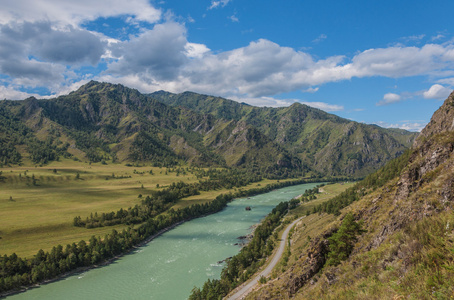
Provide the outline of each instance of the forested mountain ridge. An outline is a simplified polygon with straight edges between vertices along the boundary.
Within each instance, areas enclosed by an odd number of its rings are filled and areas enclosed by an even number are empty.
[[[165,103],[177,107],[185,107],[204,114],[210,114],[218,118],[236,121],[240,120],[251,125],[294,155],[310,168],[322,173],[331,175],[346,174],[356,176],[364,176],[384,165],[385,162],[398,156],[411,145],[417,134],[397,129],[386,129],[373,125],[368,125],[351,121],[299,103],[295,103],[288,107],[278,108],[256,107],[222,98],[197,94],[190,92],[176,94],[161,91],[150,94],[150,96]]]
[[[293,174],[298,176],[307,171],[299,160],[290,155],[287,151],[249,125],[216,118],[208,114],[201,114],[182,107],[171,107],[125,86],[105,83],[90,82],[70,94],[53,99],[41,100],[30,98],[23,101],[0,101],[0,120],[2,145],[1,154],[2,164],[12,164],[29,159],[34,163],[41,164],[57,159],[62,156],[93,162],[145,162],[157,165],[173,165],[183,161],[200,166],[224,167],[228,166],[244,168],[253,171],[266,173],[270,176],[287,177]],[[231,128],[232,131],[225,132],[225,128]]]
[[[163,92],[147,95],[121,85],[92,81],[67,95],[51,99],[40,99],[30,98],[23,101],[0,101],[1,164],[16,164],[27,159],[39,165],[64,157],[94,162],[146,162],[158,165],[172,165],[182,161],[201,166],[239,167],[272,177],[282,177],[308,175],[334,175],[363,176],[403,152],[411,143],[415,134],[404,131],[384,129],[376,126],[352,122],[314,108],[299,104],[284,108],[255,107],[220,98],[188,92],[179,95]]]
[[[329,222],[318,229],[320,233],[315,235],[303,225],[295,229],[292,241],[295,245],[292,251],[294,258],[286,269],[254,294],[248,296],[252,299],[280,299],[284,298],[309,299],[408,299],[447,299],[453,296],[454,276],[454,217],[452,213],[454,206],[454,93],[452,93],[438,110],[416,140],[411,150],[375,173],[371,174],[352,188],[316,209],[311,217]],[[328,213],[337,213],[344,207],[337,219]]]

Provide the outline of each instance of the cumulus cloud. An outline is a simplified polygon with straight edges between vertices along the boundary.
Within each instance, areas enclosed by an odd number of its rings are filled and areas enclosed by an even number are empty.
[[[440,69],[446,66],[445,62],[451,60],[450,58],[445,59],[444,56],[452,50],[452,46],[445,47],[441,45],[431,44],[427,44],[420,48],[416,47],[392,47],[388,48],[372,49],[362,52],[354,57],[350,66],[350,75],[358,77],[375,76],[382,76],[394,78],[419,75]]]
[[[75,29],[72,25],[61,29],[54,29],[49,22],[37,22],[33,23],[27,22],[22,23],[13,23],[6,25],[0,26],[0,37],[3,42],[0,46],[2,53],[8,56],[14,56],[20,53],[27,54],[27,56],[34,56],[44,61],[58,62],[70,64],[76,63],[87,62],[93,64],[97,63],[104,52],[104,44],[99,37],[86,30]],[[7,45],[14,45],[16,46],[4,48],[5,43]]]
[[[209,52],[211,50],[203,44],[193,43],[189,43],[188,41],[184,47],[186,52],[185,52],[187,57],[192,58],[201,58],[205,55],[204,54]]]
[[[99,37],[87,31],[74,28],[70,25],[65,28],[53,28],[49,22],[24,22],[22,23],[13,23],[5,25],[0,25],[0,66],[0,72],[11,77],[16,84],[30,87],[43,86],[60,86],[69,73],[65,65],[69,64],[76,66],[86,63],[95,65],[100,59],[104,52],[105,44],[101,41]]]
[[[91,32],[81,27],[81,25],[101,17],[105,18],[123,16],[132,24],[140,22],[154,23],[161,20],[161,11],[153,7],[148,0],[132,0],[127,2],[118,0],[93,1],[45,0],[36,1],[10,0],[4,0],[0,12],[0,73],[10,77],[16,88],[42,86],[56,93],[75,81],[81,80],[81,78],[75,78],[73,70],[88,64],[96,67],[101,60],[113,58],[109,48],[112,44],[109,38],[98,32]]]
[[[5,99],[8,100],[22,100],[27,98],[31,96],[33,96],[37,98],[40,97],[38,94],[34,94],[18,91],[13,87],[5,86],[0,85],[0,90],[1,100]]]
[[[161,19],[161,11],[153,7],[148,0],[130,0],[126,1],[120,0],[105,0],[101,1],[83,0],[74,1],[70,0],[49,0],[31,1],[15,0],[3,0],[0,12],[0,24],[6,24],[14,21],[19,22],[26,20],[30,22],[43,21],[50,21],[65,25],[69,24],[76,26],[84,22],[95,20],[100,17],[108,17],[124,15],[129,16],[131,21],[142,21],[151,23],[155,23]]]
[[[185,25],[163,18],[160,10],[153,7],[148,0],[134,0],[127,2],[118,0],[94,1],[82,0],[78,1],[52,0],[30,1],[25,7],[22,0],[4,0],[0,15],[0,73],[12,77],[15,83],[34,86],[47,86],[51,81],[55,85],[68,86],[85,78],[67,75],[78,67],[89,65],[97,67],[100,62],[105,63],[104,72],[95,78],[125,84],[147,92],[161,89],[177,92],[188,90],[216,95],[274,101],[264,97],[295,91],[315,92],[323,84],[358,78],[378,76],[393,78],[427,75],[438,76],[445,71],[444,77],[451,76],[445,72],[452,72],[454,65],[454,47],[452,43],[438,44],[427,44],[420,47],[398,46],[365,50],[351,57],[340,55],[319,59],[302,50],[282,46],[266,39],[260,39],[238,48],[221,52],[213,52],[206,45],[188,42]],[[140,28],[139,33],[123,41],[110,39],[98,33],[81,28],[81,24],[103,17],[107,18],[114,16],[128,16],[127,20],[139,26],[141,22],[156,23],[152,29]],[[447,88],[442,86],[442,81],[424,93],[424,97],[433,98],[446,93]],[[408,98],[403,94],[399,95],[390,93],[385,95],[377,105],[393,103]],[[212,0],[209,9],[225,7],[231,0]],[[325,106],[324,110],[335,111],[342,108]],[[327,36],[322,34],[312,42],[322,41]],[[415,36],[415,41],[423,37]]]
[[[130,74],[139,74],[151,81],[157,80],[162,81],[174,80],[177,76],[182,66],[189,60],[185,54],[188,50],[185,27],[178,23],[170,22],[169,23],[157,24],[153,29],[122,43],[115,44],[112,49],[112,53],[119,60],[111,64],[108,71],[116,75],[123,76]],[[196,51],[204,48],[193,44],[189,46],[189,53],[192,49],[192,55],[201,55]]]
[[[181,25],[175,23],[155,25],[155,29],[129,41],[120,43],[118,47],[121,51],[112,51],[120,58],[118,62],[112,64],[107,71],[118,77],[136,75],[151,84],[150,88],[169,90],[173,92],[191,91],[232,97],[236,96],[258,98],[298,90],[310,92],[316,91],[319,86],[327,83],[364,77],[381,76],[394,78],[430,74],[436,71],[451,68],[454,62],[454,51],[452,45],[426,45],[422,47],[395,47],[367,50],[359,53],[350,59],[344,56],[334,56],[323,59],[316,59],[306,52],[284,47],[265,39],[253,41],[249,45],[228,51],[213,53],[205,45],[188,43],[185,28]],[[382,105],[400,101],[409,97],[390,93],[384,96],[383,100],[376,104]]]
[[[383,100],[382,100],[375,105],[380,106],[389,104],[398,102],[402,100],[402,98],[400,95],[393,93],[388,93],[384,95]]]
[[[433,84],[429,89],[429,90],[423,92],[423,97],[426,99],[437,99],[442,100],[447,98],[452,91],[452,89],[448,88],[445,87],[439,84]]]

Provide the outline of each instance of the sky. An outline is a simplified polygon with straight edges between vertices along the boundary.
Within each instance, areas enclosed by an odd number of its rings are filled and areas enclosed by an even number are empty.
[[[222,97],[259,106],[279,107],[298,102],[309,105],[351,120],[387,127],[401,128],[413,131],[420,131],[454,88],[454,39],[452,15],[454,4],[453,0],[379,0],[352,0],[348,1],[328,0],[203,0],[193,1],[171,0],[158,1],[140,0],[0,0],[0,99],[50,98],[70,93],[91,80],[122,84],[146,93],[162,90],[178,93],[188,91]]]

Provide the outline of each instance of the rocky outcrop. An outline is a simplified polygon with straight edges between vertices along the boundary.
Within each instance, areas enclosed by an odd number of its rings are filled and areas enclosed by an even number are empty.
[[[447,132],[454,130],[454,91],[445,101],[444,103],[433,115],[430,122],[428,124],[421,132],[419,136],[416,140],[414,144],[415,147],[418,147],[424,144],[428,138]]]
[[[312,279],[314,275],[318,273],[323,267],[325,264],[327,255],[329,251],[329,245],[328,238],[333,234],[335,230],[333,229],[325,232],[319,237],[315,238],[312,242],[309,250],[306,255],[301,256],[300,259],[303,261],[300,263],[304,266],[302,271],[297,274],[293,274],[292,269],[290,272],[290,276],[286,288],[289,298],[293,295],[301,288]]]

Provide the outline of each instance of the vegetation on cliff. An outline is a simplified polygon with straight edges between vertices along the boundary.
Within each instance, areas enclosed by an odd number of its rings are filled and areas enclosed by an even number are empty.
[[[282,272],[276,272],[272,280],[263,285],[258,291],[251,294],[249,298],[279,299],[285,297],[294,297],[298,299],[317,299],[330,298],[353,299],[357,298],[380,299],[389,298],[436,299],[446,299],[452,297],[454,282],[454,234],[453,227],[454,217],[452,213],[454,206],[454,180],[452,174],[454,167],[454,137],[453,132],[454,108],[454,94],[451,95],[434,115],[415,143],[413,149],[378,172],[369,176],[335,200],[330,204],[344,203],[336,209],[316,209],[319,213],[311,215],[311,218],[325,220],[322,229],[311,225],[296,228],[289,267]],[[339,248],[337,242],[339,229],[348,217],[361,224],[361,228],[368,231],[355,236],[348,251],[351,255],[345,255],[331,263],[333,249]],[[323,212],[338,213],[337,219]]]

